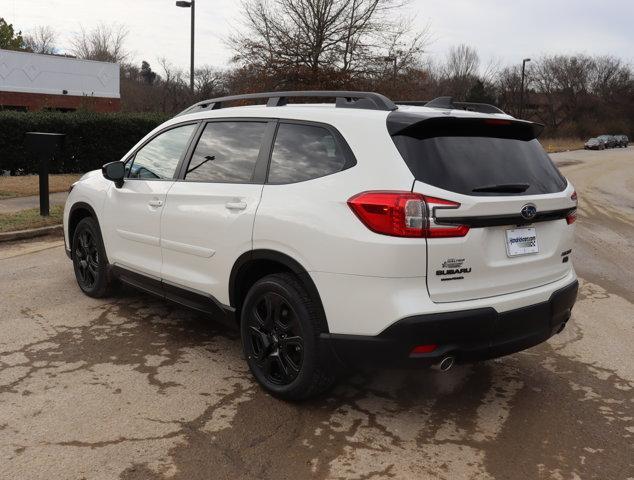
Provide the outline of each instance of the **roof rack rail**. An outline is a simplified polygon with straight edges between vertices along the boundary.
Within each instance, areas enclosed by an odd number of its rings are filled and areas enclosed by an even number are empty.
[[[397,109],[397,106],[388,98],[383,95],[373,92],[345,91],[282,91],[278,92],[270,92],[235,95],[216,98],[202,101],[195,104],[181,112],[176,116],[203,110],[214,110],[224,108],[224,103],[235,101],[248,100],[267,99],[267,107],[282,106],[287,104],[289,98],[295,98],[299,97],[308,98],[336,98],[336,108],[352,108],[391,111]]]
[[[397,107],[398,105],[411,106],[425,106],[425,105],[430,102],[426,100],[415,101],[411,101],[407,100],[409,101],[396,101]]]
[[[443,97],[439,97],[427,102],[421,101],[403,101],[401,102],[397,101],[396,104],[405,105],[424,106],[429,108],[450,109],[459,109],[481,113],[496,114],[505,114],[505,112],[497,107],[486,103],[468,102],[455,102],[451,96],[444,96]]]

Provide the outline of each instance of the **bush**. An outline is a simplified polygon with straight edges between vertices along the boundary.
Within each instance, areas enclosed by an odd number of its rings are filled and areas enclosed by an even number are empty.
[[[51,164],[51,173],[81,173],[99,168],[106,163],[120,159],[133,145],[154,128],[167,119],[164,115],[157,114],[73,112],[66,113],[56,112],[23,112],[0,111],[0,170],[9,170],[13,173],[20,171],[24,173],[37,173],[38,169],[37,158],[28,152],[25,146],[25,133],[31,131],[58,133],[66,134],[63,150],[55,156]]]

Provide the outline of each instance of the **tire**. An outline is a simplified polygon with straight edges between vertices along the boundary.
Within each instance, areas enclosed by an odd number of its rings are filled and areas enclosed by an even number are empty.
[[[81,220],[75,229],[72,240],[72,256],[74,269],[77,282],[81,290],[90,297],[99,298],[107,296],[112,290],[112,282],[110,278],[107,259],[99,227],[95,219],[88,217]]]
[[[331,354],[319,343],[319,335],[325,328],[325,319],[306,290],[293,274],[281,273],[267,276],[257,281],[248,292],[241,310],[241,334],[243,349],[249,367],[257,382],[267,391],[278,398],[294,401],[316,396],[328,390],[335,383],[335,377]]]

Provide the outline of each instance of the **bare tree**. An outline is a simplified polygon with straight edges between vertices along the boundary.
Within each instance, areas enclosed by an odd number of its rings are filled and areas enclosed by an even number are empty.
[[[521,66],[517,65],[506,67],[497,73],[496,86],[499,93],[499,106],[506,111],[514,115],[519,114],[520,95],[520,91],[522,87],[521,74]]]
[[[226,84],[226,80],[224,72],[209,66],[203,66],[195,70],[194,78],[195,90],[196,93],[199,98],[206,99],[221,96],[227,93]]]
[[[632,73],[630,67],[624,64],[621,59],[611,56],[600,56],[593,59],[594,63],[590,78],[590,87],[593,93],[608,101],[626,97],[632,84]]]
[[[474,48],[464,44],[463,44],[450,48],[447,56],[446,67],[446,76],[453,78],[468,78],[477,76],[480,65],[480,60],[477,52]]]
[[[80,32],[76,35],[72,41],[72,51],[78,58],[119,63],[125,62],[130,55],[125,48],[125,41],[128,35],[128,31],[126,27],[122,25],[108,25],[101,23],[94,28],[88,31],[82,27]]]
[[[545,56],[537,60],[531,70],[530,83],[542,97],[545,101],[545,108],[539,113],[542,120],[555,131],[563,124],[580,115],[580,110],[589,106],[589,102],[584,102],[584,98],[588,96],[590,89],[590,82],[593,65],[592,58],[585,55],[569,56],[556,55],[552,56]]]
[[[161,111],[165,113],[172,113],[182,109],[193,102],[194,100],[185,77],[188,77],[183,69],[175,67],[165,58],[161,58],[157,61],[163,70],[162,80],[159,84]]]
[[[51,54],[55,53],[58,36],[57,32],[49,26],[39,26],[34,29],[34,31],[24,36],[24,48],[34,53],[47,54]]]
[[[314,79],[322,72],[327,71],[348,74],[363,74],[385,68],[385,57],[398,55],[401,62],[409,61],[421,52],[428,38],[427,31],[411,34],[411,24],[398,19],[397,12],[409,0],[243,0],[245,30],[229,38],[228,43],[235,53],[234,60],[241,65],[258,66],[284,73],[306,71]],[[408,43],[396,48],[407,37]]]

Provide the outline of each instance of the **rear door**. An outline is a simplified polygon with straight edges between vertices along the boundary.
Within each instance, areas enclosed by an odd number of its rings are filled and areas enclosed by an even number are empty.
[[[482,298],[529,289],[558,280],[570,272],[569,254],[573,243],[572,212],[576,206],[572,186],[563,178],[535,138],[537,131],[533,124],[508,120],[455,119],[424,122],[392,138],[416,178],[412,191],[426,195],[430,227],[440,233],[427,239],[427,284],[431,299],[436,302],[450,302]]]
[[[267,139],[272,138],[276,123],[265,120],[222,120],[207,121],[188,162],[184,166],[179,179],[168,193],[161,224],[162,277],[165,282],[206,295],[228,304],[228,290],[229,276],[234,262],[242,253],[251,250],[254,219],[261,197],[268,159]]]

